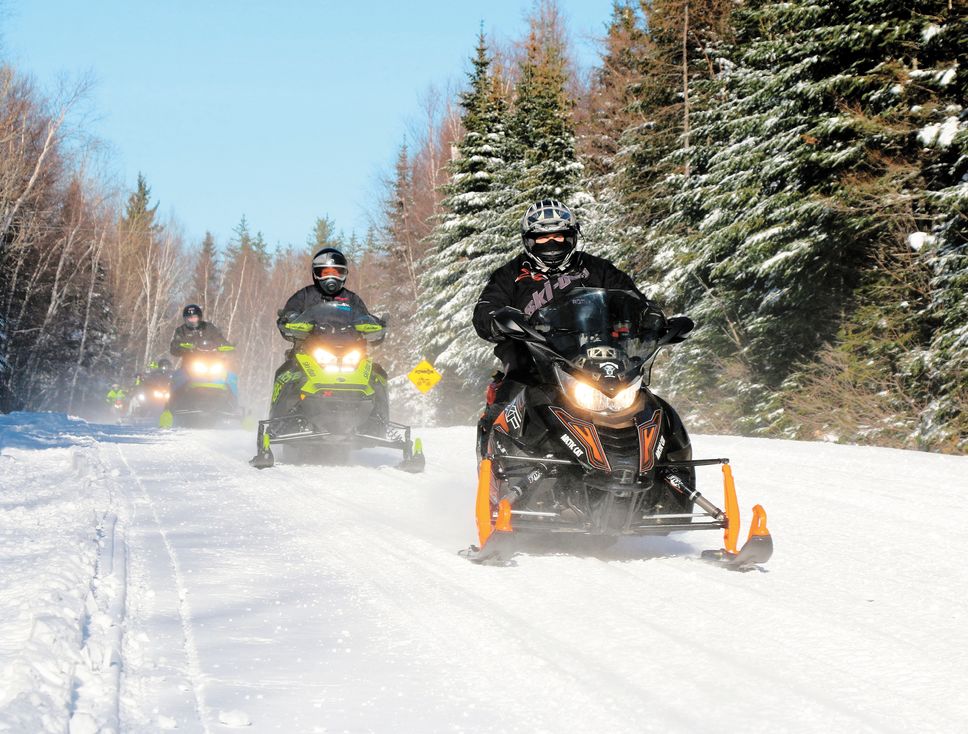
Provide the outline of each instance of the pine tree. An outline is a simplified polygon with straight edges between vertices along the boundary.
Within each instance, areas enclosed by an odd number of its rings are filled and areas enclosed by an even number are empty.
[[[510,149],[504,125],[508,107],[499,80],[493,75],[485,37],[480,33],[468,89],[460,95],[464,136],[457,145],[457,154],[450,166],[451,180],[445,187],[444,213],[436,225],[422,271],[421,290],[427,295],[420,313],[420,327],[425,352],[442,370],[454,372],[442,387],[461,393],[468,379],[476,384],[482,365],[491,361],[490,346],[479,338],[471,326],[470,315],[490,272],[508,259],[508,239],[494,215],[510,206],[511,197],[504,178]]]
[[[341,233],[336,232],[335,223],[328,217],[321,217],[316,219],[313,231],[308,241],[309,246],[313,253],[323,248],[330,247],[341,249],[344,247],[344,239]]]
[[[597,253],[628,269],[639,260],[636,254],[642,232],[624,195],[624,184],[629,175],[630,150],[626,141],[638,123],[637,98],[646,75],[649,43],[642,19],[632,3],[615,1],[604,44],[601,66],[593,72],[589,90],[580,103],[576,120],[578,153],[584,167],[584,186],[594,199],[584,207],[582,222],[583,232],[589,241],[595,243]]]
[[[671,214],[663,223],[658,265],[668,271],[668,289],[700,324],[689,348],[677,351],[676,388],[709,404],[715,391],[730,407],[737,426],[751,428],[775,422],[775,389],[800,365],[814,357],[822,345],[836,339],[845,315],[855,308],[855,291],[875,264],[890,261],[918,204],[908,192],[921,174],[910,109],[916,87],[908,85],[931,13],[943,11],[943,3],[919,3],[910,8],[889,1],[842,3],[831,0],[800,0],[780,5],[763,1],[750,2],[735,14],[736,43],[725,49],[722,78],[695,90],[705,102],[694,117],[691,149],[673,154],[669,160],[692,163],[666,178],[662,185]]]
[[[197,258],[193,277],[191,298],[195,299],[202,308],[208,318],[215,318],[215,313],[220,279],[218,253],[213,235],[206,230]]]
[[[531,202],[550,197],[578,205],[574,200],[582,167],[576,158],[573,122],[571,118],[572,102],[566,92],[566,72],[564,50],[561,39],[542,34],[537,18],[533,18],[515,93],[514,109],[510,119],[509,128],[520,162],[519,179],[516,187],[520,192],[520,202]]]

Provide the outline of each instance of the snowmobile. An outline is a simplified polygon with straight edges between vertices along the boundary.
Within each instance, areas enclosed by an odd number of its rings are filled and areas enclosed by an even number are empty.
[[[171,377],[168,373],[156,372],[147,375],[144,379],[134,390],[129,405],[128,415],[131,422],[154,424],[159,420],[167,405],[170,397],[171,383]]]
[[[389,421],[389,405],[386,376],[368,355],[368,345],[381,342],[385,335],[383,323],[371,316],[357,318],[340,302],[322,302],[293,318],[284,325],[285,334],[295,342],[291,354],[297,366],[277,376],[273,391],[269,418],[258,423],[257,454],[249,463],[256,468],[268,468],[274,464],[273,445],[284,445],[288,462],[344,463],[353,448],[386,447],[402,451],[403,459],[400,468],[413,472],[421,472],[426,464],[420,440],[411,441],[411,427]]]
[[[238,424],[244,416],[238,405],[238,378],[227,362],[227,353],[233,350],[233,346],[202,341],[196,344],[190,352],[182,357],[180,367],[172,374],[169,401],[159,420],[159,425],[164,428],[177,427],[213,427],[220,424]]]
[[[692,460],[690,443],[678,415],[648,388],[653,361],[661,347],[683,341],[694,324],[687,317],[675,317],[660,326],[646,310],[647,301],[632,291],[576,288],[557,301],[539,309],[529,318],[516,308],[501,308],[495,315],[496,327],[508,338],[524,344],[537,372],[532,384],[515,384],[511,401],[495,415],[489,430],[485,422],[480,443],[476,517],[480,544],[461,553],[477,563],[507,563],[526,537],[577,536],[609,542],[620,537],[711,529],[724,530],[724,548],[703,553],[703,559],[744,570],[771,558],[773,547],[762,506],[755,506],[749,537],[741,549],[737,549],[740,522],[735,487],[728,458]],[[719,509],[695,488],[695,466],[722,464],[726,510]]]

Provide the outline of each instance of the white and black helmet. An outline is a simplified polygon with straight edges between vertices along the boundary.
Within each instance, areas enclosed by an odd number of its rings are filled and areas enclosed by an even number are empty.
[[[313,257],[312,266],[313,278],[316,285],[323,293],[329,296],[336,296],[343,288],[348,274],[347,259],[338,249],[329,247],[319,250]]]
[[[577,249],[577,243],[580,226],[576,217],[569,208],[559,201],[550,198],[533,203],[528,209],[521,221],[521,233],[524,248],[539,268],[546,271],[560,270],[568,266]],[[536,240],[551,234],[564,234],[564,242],[552,240],[538,244]]]

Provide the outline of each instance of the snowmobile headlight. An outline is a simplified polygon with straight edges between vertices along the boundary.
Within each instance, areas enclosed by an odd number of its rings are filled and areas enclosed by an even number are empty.
[[[191,363],[190,370],[193,374],[198,375],[204,375],[208,373],[209,367],[207,363],[202,360],[196,360]]]
[[[153,393],[153,397],[158,398],[156,399],[161,399],[166,397],[166,393],[164,391],[160,390],[154,390]]]
[[[312,356],[317,363],[325,369],[330,371],[337,369],[337,357],[330,352],[322,348],[317,348],[313,350]]]
[[[216,361],[209,366],[210,375],[217,375],[224,374],[225,370],[225,366],[222,362]]]
[[[143,392],[142,392],[137,395],[139,401],[145,401],[146,397],[145,393]]]
[[[595,387],[577,379],[556,366],[555,370],[562,388],[569,399],[579,407],[592,412],[620,412],[629,408],[633,405],[640,390],[642,381],[641,375],[627,387],[610,398]]]
[[[359,364],[362,356],[359,350],[353,350],[343,355],[341,362],[342,371],[347,372],[355,371]]]

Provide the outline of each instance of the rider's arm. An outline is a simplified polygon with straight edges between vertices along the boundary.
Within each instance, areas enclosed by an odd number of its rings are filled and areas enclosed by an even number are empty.
[[[170,352],[173,356],[180,357],[189,352],[194,347],[194,343],[188,339],[186,335],[182,333],[183,329],[179,328],[175,330],[170,346]]]
[[[354,316],[358,318],[363,317],[367,317],[371,318],[377,323],[385,327],[384,322],[374,314],[370,313],[366,305],[361,297],[355,293],[351,293],[350,304],[353,309]]]
[[[642,322],[644,328],[650,331],[660,331],[664,328],[666,321],[665,317],[658,305],[639,290],[630,276],[616,267],[608,261],[605,265],[605,271],[603,277],[603,287],[610,289],[630,290],[638,294],[647,302],[646,315]]]
[[[230,351],[234,351],[235,347],[225,338],[217,327],[210,323],[208,323],[206,329],[207,334],[206,337],[209,342],[217,345],[217,350],[223,352]]]
[[[284,338],[291,341],[291,336],[287,334],[285,327],[294,317],[304,311],[304,299],[303,295],[304,289],[300,289],[289,298],[283,308],[280,315],[277,319],[277,327]]]
[[[507,271],[506,265],[493,272],[487,284],[483,290],[474,309],[473,318],[473,324],[479,336],[484,339],[491,341],[499,341],[492,327],[494,312],[503,307],[512,305],[512,297],[513,279]]]

